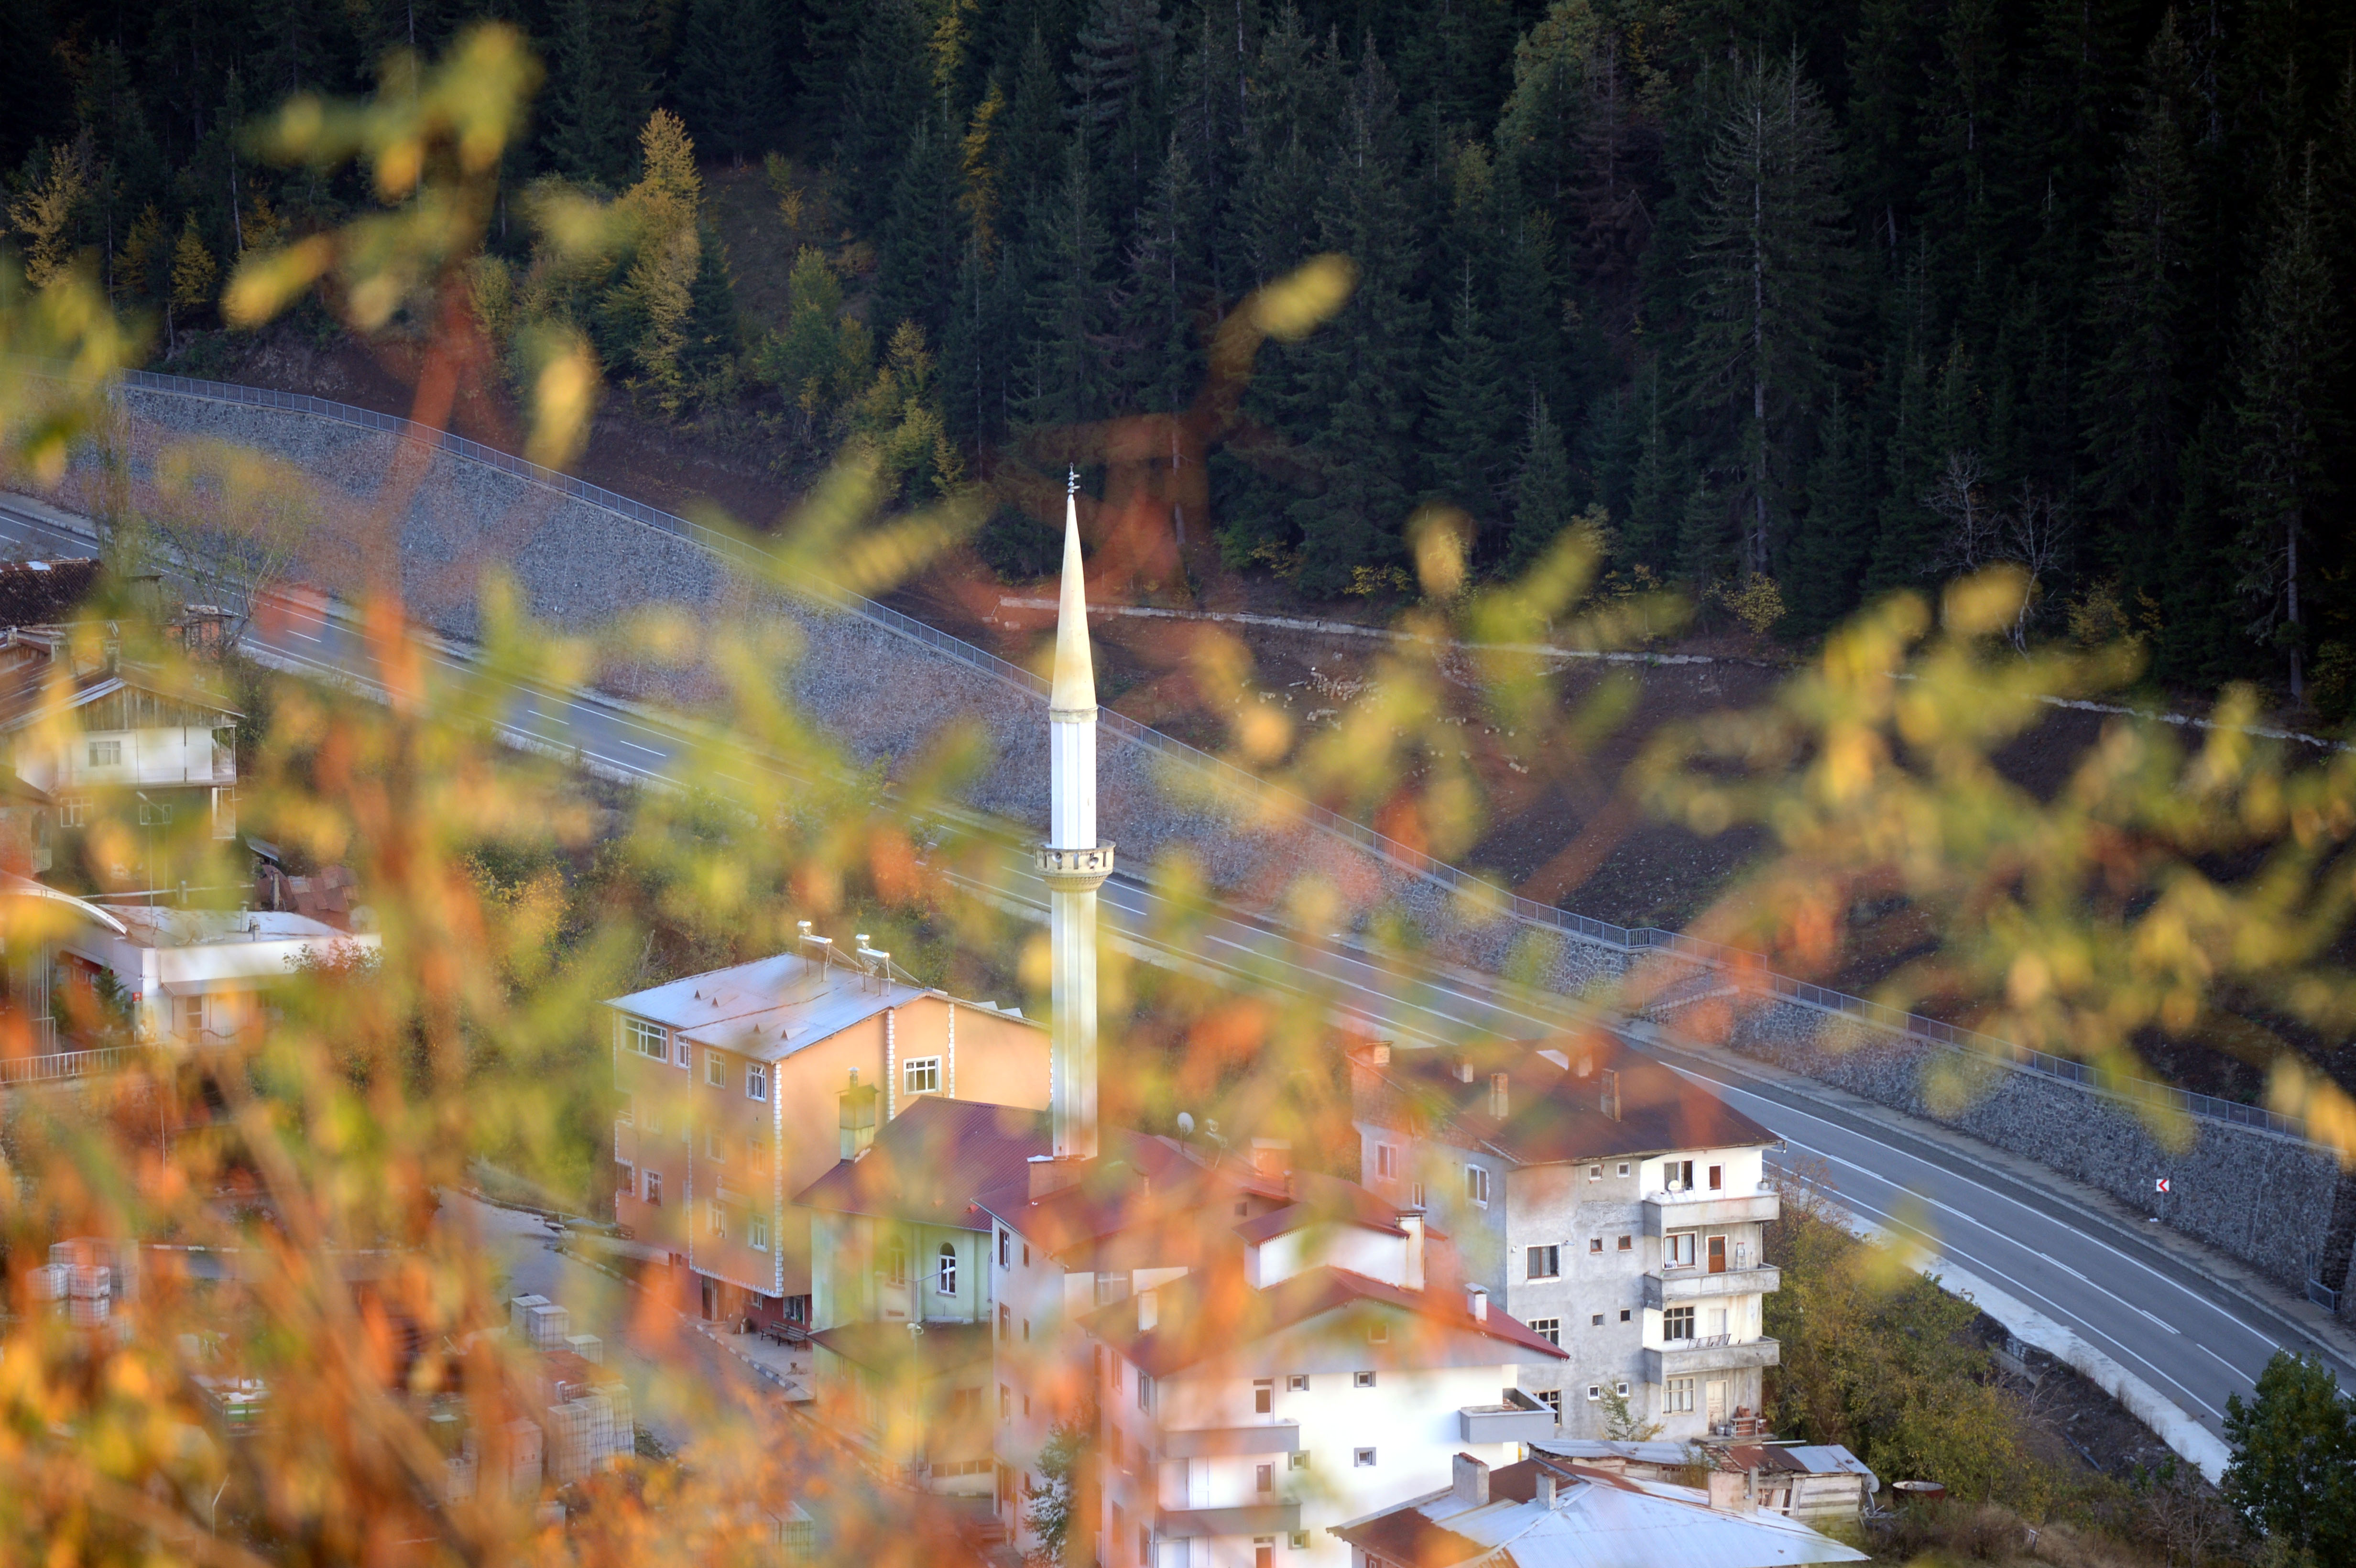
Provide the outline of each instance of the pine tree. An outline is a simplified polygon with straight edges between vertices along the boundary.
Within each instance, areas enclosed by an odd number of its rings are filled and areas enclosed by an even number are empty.
[[[2330,271],[2321,251],[2312,149],[2294,187],[2280,199],[2282,210],[2244,315],[2234,409],[2240,450],[2236,514],[2243,566],[2242,590],[2259,608],[2250,630],[2285,652],[2292,701],[2304,700],[2304,645],[2308,619],[2301,592],[2313,562],[2301,560],[2322,500],[2328,413],[2325,399],[2341,352]]]
[[[2126,147],[2104,240],[2104,261],[2094,303],[2095,356],[2086,380],[2086,451],[2094,469],[2090,482],[2093,499],[2122,528],[2145,528],[2173,512],[2179,448],[2190,419],[2183,372],[2199,252],[2198,195],[2186,123],[2191,93],[2187,57],[2170,10],[2147,52],[2135,127]]]
[[[1560,217],[1569,217],[1581,182],[1576,157],[1587,112],[1585,81],[1589,56],[1596,42],[1597,25],[1593,7],[1584,0],[1557,0],[1518,42],[1513,55],[1513,86],[1499,116],[1496,132],[1501,161],[1511,165],[1515,182],[1534,204]]]
[[[888,214],[898,175],[906,158],[908,146],[932,111],[924,22],[914,0],[876,0],[867,10],[842,90],[841,137],[836,150],[843,200],[857,226],[873,231]]]
[[[1145,201],[1167,142],[1173,27],[1161,14],[1159,0],[1094,0],[1088,19],[1079,32],[1066,84],[1075,101],[1069,112],[1081,135],[1088,141],[1093,166],[1099,172],[1103,208],[1119,227],[1126,228]]]
[[[1065,179],[1053,207],[1040,216],[1032,237],[1037,261],[1029,302],[1030,338],[1020,412],[1024,422],[1034,430],[1071,430],[1104,414],[1108,389],[1101,352],[1108,319],[1106,277],[1109,243],[1096,205],[1095,182],[1084,142],[1076,141],[1066,154]]]
[[[1686,457],[1677,448],[1668,421],[1658,357],[1648,359],[1640,370],[1632,396],[1638,409],[1638,453],[1630,491],[1624,542],[1628,554],[1665,579],[1674,571],[1681,507],[1687,485]]]
[[[1807,476],[1808,512],[1791,553],[1786,578],[1791,589],[1789,631],[1806,636],[1828,630],[1855,608],[1875,537],[1871,452],[1862,417],[1837,393],[1824,416]]]
[[[1200,379],[1202,359],[1193,321],[1194,304],[1205,288],[1199,242],[1203,230],[1203,192],[1174,132],[1125,258],[1126,279],[1115,308],[1116,360],[1111,368],[1122,411],[1175,412],[1186,408]]]
[[[1757,59],[1738,82],[1709,153],[1693,304],[1697,316],[1690,353],[1691,402],[1719,416],[1716,465],[1740,475],[1727,500],[1743,516],[1740,561],[1747,576],[1768,574],[1773,530],[1798,480],[1802,443],[1816,421],[1846,290],[1849,256],[1844,207],[1837,191],[1837,144],[1828,117],[1794,57],[1773,64]]]
[[[962,241],[957,208],[962,182],[958,164],[959,147],[928,111],[917,120],[893,182],[879,241],[874,320],[887,325],[913,319],[924,326],[929,338],[937,339],[947,315],[942,279],[954,277]]]
[[[541,112],[547,122],[542,143],[551,165],[568,178],[617,191],[629,178],[633,137],[646,117],[647,75],[642,38],[627,0],[559,0],[553,15],[555,32]]]
[[[1419,411],[1419,353],[1427,310],[1409,294],[1413,265],[1394,86],[1369,38],[1348,87],[1342,134],[1327,164],[1318,216],[1321,242],[1358,263],[1358,282],[1347,306],[1304,347],[1299,409],[1317,420],[1307,446],[1320,488],[1287,509],[1301,538],[1301,589],[1314,595],[1339,596],[1359,582],[1359,568],[1387,568],[1405,559],[1402,531],[1413,486],[1407,459]]]
[[[1462,268],[1451,330],[1440,339],[1431,379],[1430,409],[1426,432],[1433,491],[1472,515],[1478,528],[1476,552],[1494,557],[1501,523],[1503,491],[1508,465],[1504,430],[1509,421],[1504,354],[1485,327],[1474,299],[1470,260]],[[1535,417],[1544,417],[1550,432],[1553,421],[1534,395]],[[1567,461],[1562,474],[1564,507],[1570,506]],[[1513,549],[1521,549],[1522,528],[1515,522]],[[1524,471],[1530,460],[1526,448]]]
[[[771,6],[763,0],[690,0],[678,53],[677,96],[683,116],[706,147],[728,155],[741,169],[747,155],[761,153],[778,126],[783,108],[777,91],[776,48],[771,26]]]
[[[1331,106],[1340,94],[1337,62],[1316,49],[1289,5],[1264,36],[1248,82],[1241,179],[1231,210],[1235,231],[1231,248],[1246,272],[1238,286],[1258,286],[1285,274],[1307,257],[1315,229],[1319,170],[1330,136]]]
[[[1539,556],[1572,521],[1574,511],[1570,470],[1561,436],[1542,397],[1532,395],[1515,494],[1514,517],[1506,561],[1507,571],[1517,572]]]

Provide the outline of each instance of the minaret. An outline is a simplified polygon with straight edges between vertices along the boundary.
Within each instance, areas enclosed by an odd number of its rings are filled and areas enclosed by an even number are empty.
[[[1037,866],[1051,892],[1052,995],[1052,1150],[1057,1161],[1092,1159],[1098,1153],[1097,1036],[1097,891],[1113,867],[1114,846],[1097,842],[1096,768],[1098,718],[1076,512],[1076,471],[1067,481],[1066,524],[1050,700],[1051,819],[1049,837],[1037,854]]]

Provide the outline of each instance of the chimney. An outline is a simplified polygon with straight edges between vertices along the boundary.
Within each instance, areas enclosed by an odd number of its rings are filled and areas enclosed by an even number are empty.
[[[848,1087],[839,1095],[840,1158],[847,1160],[857,1157],[872,1145],[875,1135],[878,1092],[873,1086],[861,1086],[857,1069],[850,1069]]]
[[[1615,1121],[1621,1119],[1621,1107],[1618,1072],[1607,1069],[1601,1071],[1599,1096],[1599,1109],[1602,1115]]]
[[[1378,1041],[1372,1046],[1370,1055],[1371,1063],[1377,1066],[1387,1065],[1390,1062],[1391,1046],[1389,1041]]]
[[[1501,1072],[1490,1074],[1490,1115],[1492,1119],[1502,1122],[1509,1115],[1509,1074]]]
[[[1034,1202],[1077,1183],[1083,1161],[1076,1159],[1059,1159],[1051,1156],[1034,1155],[1028,1158],[1029,1199]]]
[[[1541,1508],[1550,1510],[1557,1507],[1557,1495],[1558,1484],[1556,1476],[1542,1469],[1537,1477],[1535,1499]]]
[[[1471,1285],[1467,1291],[1469,1310],[1474,1321],[1485,1323],[1487,1317],[1489,1294],[1484,1287],[1479,1285]]]
[[[1419,1207],[1399,1211],[1397,1222],[1405,1232],[1404,1244],[1405,1264],[1401,1282],[1403,1288],[1420,1292],[1425,1286],[1425,1211]]]
[[[1752,1510],[1750,1477],[1743,1473],[1712,1469],[1708,1476],[1708,1506],[1714,1510],[1724,1512],[1747,1512]]]
[[[1268,1179],[1285,1179],[1290,1191],[1289,1179],[1291,1167],[1290,1141],[1284,1139],[1254,1137],[1251,1142],[1252,1168],[1256,1175]]]
[[[1489,1468],[1486,1464],[1468,1454],[1459,1452],[1452,1458],[1451,1491],[1455,1499],[1469,1506],[1477,1507],[1486,1505],[1489,1500]]]
[[[1136,1297],[1138,1318],[1138,1330],[1141,1334],[1153,1331],[1158,1324],[1158,1308],[1157,1293],[1152,1289],[1138,1292]]]
[[[1469,1059],[1459,1061],[1455,1065],[1456,1075],[1459,1082],[1467,1084],[1472,1083],[1474,1077],[1474,1066]]]

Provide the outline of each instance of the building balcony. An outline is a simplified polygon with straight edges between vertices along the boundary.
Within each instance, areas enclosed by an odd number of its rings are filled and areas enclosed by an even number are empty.
[[[1297,1500],[1257,1505],[1180,1510],[1161,1510],[1158,1532],[1168,1538],[1234,1536],[1267,1536],[1299,1531],[1301,1507]]]
[[[1766,1338],[1741,1339],[1721,1335],[1674,1342],[1658,1349],[1646,1348],[1643,1352],[1645,1381],[1657,1384],[1667,1379],[1732,1371],[1762,1369],[1780,1365],[1780,1341]]]
[[[1773,1292],[1780,1288],[1780,1269],[1772,1266],[1730,1270],[1713,1274],[1691,1268],[1643,1276],[1644,1306],[1656,1309],[1670,1302],[1685,1302]]]
[[[1244,1426],[1164,1431],[1158,1458],[1172,1459],[1269,1454],[1290,1454],[1300,1451],[1300,1430],[1297,1421]]]
[[[1775,1221],[1780,1212],[1780,1198],[1774,1191],[1769,1190],[1747,1194],[1713,1194],[1704,1191],[1647,1193],[1643,1201],[1644,1234],[1655,1239],[1673,1231]]]
[[[1516,1390],[1508,1390],[1502,1403],[1460,1407],[1460,1441],[1468,1444],[1544,1441],[1556,1436],[1556,1419],[1552,1410]]]

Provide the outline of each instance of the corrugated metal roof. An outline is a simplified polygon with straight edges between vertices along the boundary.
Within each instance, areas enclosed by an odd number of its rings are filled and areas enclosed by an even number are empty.
[[[781,954],[729,968],[701,973],[609,1000],[606,1005],[626,1014],[677,1029],[691,1043],[713,1046],[757,1060],[776,1061],[877,1014],[937,993],[894,979],[881,979],[843,963]],[[985,1004],[965,1002],[1007,1018],[1020,1016]],[[1036,1029],[1036,1020],[1020,1019]]]
[[[1475,1506],[1448,1492],[1409,1507],[1450,1536],[1463,1538],[1492,1556],[1480,1561],[1518,1568],[1777,1568],[1788,1565],[1869,1561],[1866,1554],[1776,1513],[1713,1511],[1701,1492],[1661,1483],[1587,1471],[1564,1488],[1550,1509],[1537,1501],[1494,1500]],[[1337,1531],[1347,1539],[1398,1530],[1379,1518]]]

